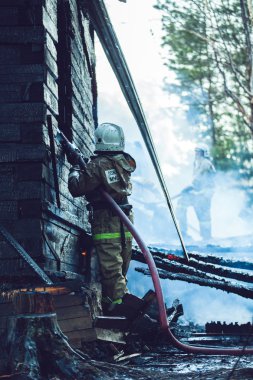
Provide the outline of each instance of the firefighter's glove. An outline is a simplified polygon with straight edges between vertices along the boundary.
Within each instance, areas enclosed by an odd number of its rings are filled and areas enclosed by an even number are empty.
[[[78,165],[78,164],[80,160],[81,153],[80,152],[76,147],[72,147],[71,149],[68,147],[66,147],[65,150],[66,157],[69,163],[73,166]]]

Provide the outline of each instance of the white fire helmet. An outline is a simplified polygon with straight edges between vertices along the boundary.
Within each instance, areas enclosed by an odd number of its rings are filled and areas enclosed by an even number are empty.
[[[207,158],[209,158],[209,146],[208,148],[207,144],[203,143],[198,143],[200,144],[197,144],[195,148],[195,152],[201,151],[202,153],[203,151],[203,156]]]
[[[125,142],[123,129],[119,126],[111,123],[101,123],[97,128],[95,132],[95,151],[123,151],[125,147]]]

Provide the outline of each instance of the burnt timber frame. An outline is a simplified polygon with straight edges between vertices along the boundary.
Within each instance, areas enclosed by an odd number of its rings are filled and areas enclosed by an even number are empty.
[[[86,250],[90,250],[88,215],[85,207],[86,203],[85,198],[77,199],[72,198],[68,191],[67,180],[69,165],[59,145],[53,141],[58,129],[62,129],[70,139],[89,156],[93,151],[93,134],[95,125],[96,103],[96,81],[95,74],[94,33],[88,18],[81,13],[77,0],[64,1],[60,0],[2,0],[0,4],[0,178],[1,182],[0,195],[0,222],[40,267],[45,271],[65,271],[80,272],[80,263],[85,260],[81,254],[85,245]],[[1,236],[0,241],[0,278],[6,282],[17,282],[17,276],[23,284],[28,278],[30,283],[35,274],[21,257]],[[47,126],[48,114],[51,118],[52,124]]]

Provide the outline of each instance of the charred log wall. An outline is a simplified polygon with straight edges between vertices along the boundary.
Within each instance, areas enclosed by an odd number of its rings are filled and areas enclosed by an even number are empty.
[[[67,180],[69,165],[59,146],[55,143],[55,158],[50,143],[47,122],[47,114],[52,115],[53,133],[59,128],[86,154],[90,154],[92,150],[92,140],[96,110],[96,84],[94,70],[95,63],[93,34],[88,17],[81,13],[77,0],[66,1],[62,0],[1,0],[0,5],[0,185],[0,221],[37,262],[41,264],[45,269],[78,271],[80,254],[84,240],[83,236],[89,229],[84,199],[73,199],[67,190]],[[18,274],[25,274],[28,269],[15,251],[0,236],[0,274],[6,277]],[[57,174],[53,168],[53,158],[57,163]],[[55,184],[56,176],[59,182],[59,192]]]

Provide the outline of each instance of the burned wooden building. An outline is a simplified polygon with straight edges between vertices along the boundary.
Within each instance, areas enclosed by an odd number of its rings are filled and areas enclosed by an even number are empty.
[[[85,250],[85,234],[89,232],[84,198],[75,199],[68,193],[67,180],[69,166],[59,145],[55,139],[58,128],[86,154],[91,154],[93,147],[93,133],[96,122],[96,93],[94,33],[89,17],[81,8],[79,1],[36,0],[32,1],[8,0],[0,3],[0,68],[1,72],[0,101],[0,152],[0,176],[1,180],[0,199],[0,218],[3,225],[44,270],[80,272],[81,253]],[[13,247],[1,237],[0,247],[1,277],[7,280],[13,277],[32,273],[28,266]]]
[[[26,253],[50,279],[54,275],[56,280],[81,276],[86,283],[90,277],[89,252],[90,233],[85,198],[73,198],[68,191],[67,182],[70,165],[67,161],[57,137],[59,130],[85,154],[89,156],[93,151],[93,135],[97,122],[97,96],[95,67],[94,28],[91,22],[91,12],[88,1],[70,0],[5,0],[0,2],[0,174],[1,181],[0,192],[0,273],[2,294],[14,288],[28,289],[44,283],[34,268],[24,258]],[[92,297],[89,292],[86,298],[68,293],[54,298],[59,322],[63,331],[67,334],[73,345],[80,346],[82,339],[90,340],[97,339],[93,325],[94,311],[91,310],[97,301],[87,303],[87,297]],[[13,314],[13,303],[5,297],[0,302],[0,333],[4,332],[9,316]]]

